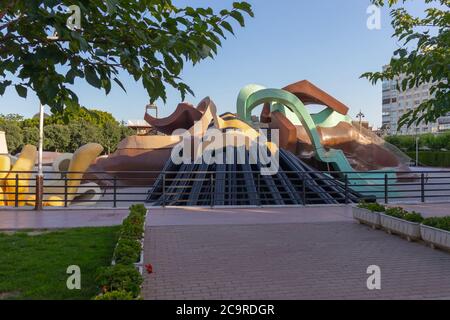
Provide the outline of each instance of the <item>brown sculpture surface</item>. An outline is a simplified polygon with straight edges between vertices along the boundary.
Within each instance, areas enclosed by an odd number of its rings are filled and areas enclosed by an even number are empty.
[[[287,91],[297,96],[301,100],[304,105],[316,104],[326,106],[331,109],[343,115],[348,115],[349,108],[345,105],[330,95],[307,80],[303,80],[287,86],[282,89]],[[269,104],[265,104],[262,111],[261,116],[261,123],[270,123],[271,110]]]
[[[354,127],[350,122],[342,121],[332,127],[321,126],[320,123],[316,124],[317,131],[319,135],[321,145],[327,149],[333,149],[342,150],[352,167],[358,171],[366,171],[379,170],[387,168],[397,168],[402,171],[409,171],[406,158],[400,151],[396,151],[389,147],[383,140],[367,130]],[[306,130],[303,126],[295,126],[287,116],[281,112],[272,112],[270,104],[265,104],[261,114],[261,122],[268,124],[271,129],[278,129],[280,136],[280,146],[285,149],[290,151],[302,158],[309,158],[313,161],[314,152],[310,138]],[[334,111],[343,115],[347,115],[349,108],[324,91],[314,85],[308,81],[304,80],[287,86],[282,89],[295,95],[302,101],[304,105],[313,104],[323,105]]]
[[[379,170],[385,168],[394,167],[407,170],[399,158],[389,150],[378,144],[373,142],[370,138],[350,124],[345,122],[341,122],[337,126],[330,128],[318,127],[318,132],[320,136],[322,145],[326,148],[342,150],[345,154],[354,169],[358,171]],[[279,112],[272,112],[271,117],[270,129],[279,129],[280,139],[280,147],[290,151],[302,157],[312,157],[313,151],[310,139],[304,127],[293,125],[289,119],[283,114]]]
[[[94,181],[103,186],[112,186],[114,177],[118,178],[118,186],[147,186],[152,185],[154,181],[159,175],[170,156],[173,148],[181,141],[182,137],[175,135],[167,136],[132,136],[125,139],[119,143],[117,151],[113,154],[106,157],[99,157],[89,169],[89,171],[84,178]],[[179,129],[189,130],[191,136],[203,137],[211,122],[217,122],[216,110],[216,106],[210,98],[205,98],[199,104],[197,109],[188,104],[180,104],[175,113],[168,118],[156,121],[151,125],[158,124],[158,131],[164,133],[173,132]],[[193,118],[185,118],[185,110],[189,113],[194,110],[201,116]],[[181,124],[181,128],[176,126]]]
[[[177,107],[174,113],[172,113],[169,117],[165,118],[158,119],[153,117],[146,112],[144,119],[155,129],[159,132],[164,134],[171,135],[175,130],[180,129],[187,129],[191,128],[193,124],[201,118],[202,113],[198,110],[192,105],[187,103],[180,103]]]
[[[304,105],[314,104],[326,106],[339,113],[343,115],[348,115],[349,108],[345,105],[336,99],[307,80],[305,80],[289,85],[282,89],[295,95],[302,101]]]
[[[283,114],[279,112],[272,112],[271,117],[270,129],[279,129],[279,134],[280,148],[293,152],[294,154],[297,153],[297,142],[298,142],[296,126],[292,124],[292,122]]]
[[[179,129],[189,130],[193,127],[195,123],[199,121],[211,103],[211,99],[208,97],[203,99],[196,108],[192,104],[186,103],[180,103],[177,107],[174,113],[172,113],[169,117],[165,118],[155,118],[147,113],[145,114],[144,119],[155,129],[159,132],[167,135],[171,135],[175,131]]]
[[[349,123],[341,122],[336,126],[331,128],[317,127],[321,138],[322,145],[327,148],[338,149],[343,151],[355,170],[362,171],[379,170],[385,168],[398,168],[402,166],[400,159],[394,154],[382,146],[375,143]],[[297,136],[302,143],[310,144],[309,138],[304,128],[299,126],[297,129]]]

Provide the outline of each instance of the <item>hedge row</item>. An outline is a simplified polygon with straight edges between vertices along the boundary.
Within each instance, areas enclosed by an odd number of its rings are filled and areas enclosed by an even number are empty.
[[[429,148],[426,150],[435,151],[442,151],[442,149],[450,150],[450,131],[440,134],[424,134],[419,136],[419,148]],[[389,136],[384,139],[388,142],[392,144],[402,150],[410,152],[414,152],[416,150],[417,136],[410,136]]]
[[[450,216],[446,217],[438,218],[431,218],[427,219],[422,223],[425,225],[439,229],[443,230],[450,231]]]
[[[387,208],[381,204],[375,203],[360,203],[357,207],[369,210],[373,212],[378,212],[397,218],[411,222],[417,223],[421,223],[424,225],[436,228],[441,230],[450,231],[450,216],[444,217],[434,217],[425,219],[420,213],[414,212],[409,212],[402,208]]]
[[[100,269],[96,278],[96,281],[102,293],[95,298],[95,300],[133,300],[139,298],[143,279],[136,267],[135,264],[139,262],[142,249],[142,243],[146,213],[147,211],[143,205],[133,205],[130,209],[130,213],[123,223],[120,232],[119,240],[114,251],[113,262],[112,266]]]
[[[389,216],[407,221],[415,223],[421,223],[425,220],[423,216],[421,214],[414,211],[413,212],[409,212],[402,208],[388,208],[390,209],[386,209],[385,214]]]
[[[442,152],[424,151],[420,151],[419,154],[419,160],[420,164],[427,166],[433,167],[446,168],[450,168],[450,152]],[[414,152],[408,152],[407,155],[413,159],[416,159],[416,153]]]

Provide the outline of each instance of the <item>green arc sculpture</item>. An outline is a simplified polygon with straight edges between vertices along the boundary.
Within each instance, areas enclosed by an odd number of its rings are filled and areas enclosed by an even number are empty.
[[[317,159],[326,163],[330,163],[334,167],[342,172],[352,172],[353,169],[342,151],[333,149],[326,151],[322,145],[318,134],[316,125],[307,109],[304,105],[295,95],[280,89],[265,89],[264,87],[256,85],[250,85],[243,88],[239,94],[237,103],[238,113],[242,120],[247,122],[251,122],[251,113],[254,108],[264,103],[275,103],[283,105],[296,114],[297,117],[305,128],[312,143]]]
[[[245,87],[240,91],[237,101],[237,111],[240,118],[248,123],[251,123],[251,114],[253,109],[262,104],[268,103],[279,109],[284,107],[294,114],[304,127],[311,141],[317,159],[332,166],[333,170],[339,171],[348,175],[350,179],[349,181],[356,189],[363,184],[365,185],[365,190],[367,190],[367,185],[373,185],[380,184],[380,179],[385,177],[375,171],[364,174],[355,172],[342,150],[331,149],[327,150],[323,147],[317,128],[316,124],[308,110],[298,97],[291,93],[281,89],[267,89],[262,86],[253,84]],[[393,172],[388,178],[396,178]],[[379,192],[378,188],[374,188],[371,191]]]

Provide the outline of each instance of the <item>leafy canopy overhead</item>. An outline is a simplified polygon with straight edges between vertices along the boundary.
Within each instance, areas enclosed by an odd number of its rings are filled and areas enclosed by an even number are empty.
[[[119,79],[119,73],[124,72],[129,74],[137,81],[141,81],[152,102],[160,98],[166,99],[166,84],[170,85],[178,90],[183,98],[188,93],[192,93],[191,89],[179,78],[185,62],[197,63],[216,54],[222,40],[226,38],[226,32],[233,33],[232,20],[245,26],[244,15],[254,16],[251,7],[247,2],[234,2],[232,9],[216,12],[210,8],[176,7],[171,0],[141,0],[137,1],[119,0],[42,0],[38,1],[22,0],[2,0],[0,8],[0,94],[3,95],[7,87],[14,86],[19,96],[26,98],[29,89],[34,91],[42,103],[50,106],[53,111],[60,111],[65,107],[78,107],[78,96],[71,88],[77,78],[85,79],[92,87],[104,90],[108,95],[114,82],[124,90],[124,86]],[[81,30],[72,31],[66,26],[68,18],[73,15],[67,10],[70,5],[78,5],[81,10]]]
[[[385,80],[393,80],[401,75],[405,77],[403,81],[398,84],[398,89],[403,91],[409,88],[413,88],[422,84],[431,83],[430,94],[434,97],[421,103],[418,107],[405,113],[400,120],[399,129],[405,125],[409,127],[414,124],[434,122],[440,117],[450,112],[450,93],[448,81],[450,74],[450,0],[423,0],[428,5],[422,18],[411,15],[405,8],[396,5],[400,3],[415,2],[408,0],[370,0],[376,5],[381,6],[388,5],[391,9],[392,25],[395,31],[393,37],[398,39],[400,47],[394,54],[387,69],[382,72],[371,72],[361,75],[375,83]]]

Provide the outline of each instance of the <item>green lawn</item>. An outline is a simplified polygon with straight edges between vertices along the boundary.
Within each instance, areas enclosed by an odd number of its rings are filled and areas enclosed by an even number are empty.
[[[6,234],[0,233],[0,299],[90,299],[98,293],[94,280],[97,269],[102,266],[110,265],[114,248],[118,237],[119,227],[108,227],[106,228],[86,228],[74,229],[44,233],[26,233]],[[78,265],[81,269],[81,290],[69,291],[66,286],[66,282],[69,275],[65,272],[70,265]]]

